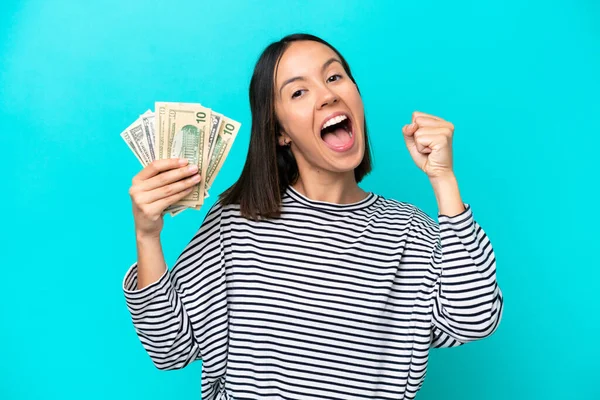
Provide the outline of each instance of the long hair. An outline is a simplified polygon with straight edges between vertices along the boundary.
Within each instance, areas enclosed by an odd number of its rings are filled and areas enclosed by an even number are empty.
[[[238,180],[218,197],[223,205],[232,204],[240,204],[240,214],[247,219],[258,220],[262,218],[276,218],[280,216],[281,198],[287,187],[296,183],[299,176],[298,166],[289,146],[278,146],[278,138],[281,128],[275,113],[275,70],[283,54],[293,41],[314,41],[325,45],[332,49],[341,60],[343,68],[354,84],[356,83],[346,60],[334,47],[321,38],[308,34],[292,34],[272,43],[263,51],[255,66],[249,89],[249,96],[252,118],[251,135],[247,158],[242,172]],[[372,169],[370,149],[367,133],[366,117],[364,126],[365,144],[365,151],[362,161],[354,170],[356,182],[360,182]]]

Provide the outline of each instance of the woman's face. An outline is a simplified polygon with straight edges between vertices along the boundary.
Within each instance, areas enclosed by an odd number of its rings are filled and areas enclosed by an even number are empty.
[[[296,159],[301,174],[306,168],[337,173],[352,171],[361,163],[364,153],[364,112],[362,100],[356,86],[346,73],[339,58],[334,51],[327,46],[313,41],[299,41],[291,43],[284,53],[275,72],[275,111],[282,129],[278,144],[283,145],[285,140],[291,141],[291,149]]]

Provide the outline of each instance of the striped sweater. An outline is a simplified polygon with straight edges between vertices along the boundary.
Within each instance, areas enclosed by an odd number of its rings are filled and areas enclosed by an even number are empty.
[[[210,209],[197,233],[187,245],[173,267],[154,283],[137,291],[137,263],[128,270],[123,281],[125,299],[138,337],[156,367],[163,370],[182,368],[196,360],[202,360],[202,400],[282,399],[347,400],[370,399],[413,399],[424,381],[430,347],[452,347],[489,336],[496,330],[502,316],[503,300],[496,279],[494,252],[487,236],[474,219],[470,205],[461,214],[452,217],[438,214],[438,224],[416,206],[371,193],[363,200],[350,204],[337,204],[311,200],[289,186],[283,196],[281,218],[253,222],[240,216],[239,205],[223,206],[218,202]]]

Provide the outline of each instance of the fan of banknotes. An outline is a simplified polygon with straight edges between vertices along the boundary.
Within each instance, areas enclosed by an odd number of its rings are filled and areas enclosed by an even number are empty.
[[[189,195],[166,209],[163,214],[168,213],[174,216],[188,208],[200,209],[203,204],[205,198],[209,197],[208,191],[224,162],[242,124],[197,103],[181,103],[155,102],[155,111],[148,110],[122,132],[121,136],[142,165],[146,166],[156,159],[177,158],[185,158],[189,160],[189,165],[198,165],[202,178]]]

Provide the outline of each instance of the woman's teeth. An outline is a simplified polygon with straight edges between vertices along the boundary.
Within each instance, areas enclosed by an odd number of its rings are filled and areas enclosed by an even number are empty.
[[[332,118],[325,123],[322,128],[323,129],[327,128],[328,127],[341,122],[347,119],[347,116],[343,115],[339,115],[339,116]]]

